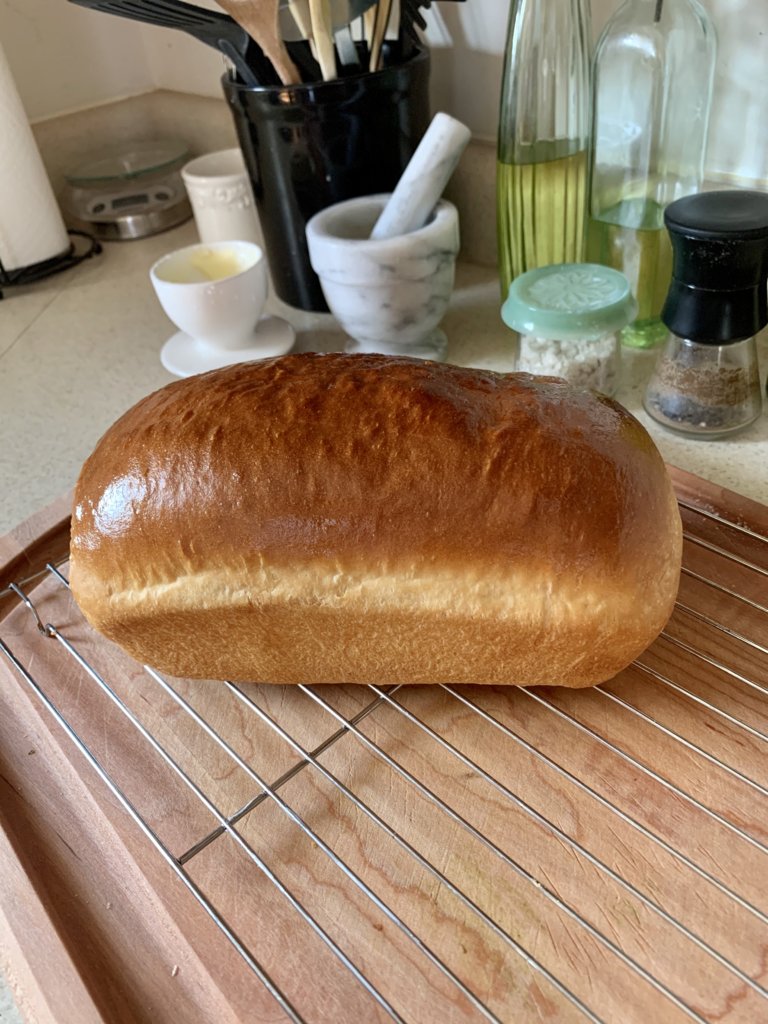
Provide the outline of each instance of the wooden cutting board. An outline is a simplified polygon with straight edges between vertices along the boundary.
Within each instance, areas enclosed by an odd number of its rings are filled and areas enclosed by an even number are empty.
[[[387,692],[364,687],[278,688],[160,680],[88,630],[62,579],[46,570],[22,587],[53,636],[40,634],[34,614],[9,587],[67,554],[68,520],[64,501],[0,542],[0,736],[0,955],[30,1021],[84,1022],[359,1022],[401,1020],[421,1024],[480,1021],[749,1022],[768,1020],[768,509],[673,469],[685,530],[684,569],[676,612],[662,635],[632,667],[596,690],[414,687]]]

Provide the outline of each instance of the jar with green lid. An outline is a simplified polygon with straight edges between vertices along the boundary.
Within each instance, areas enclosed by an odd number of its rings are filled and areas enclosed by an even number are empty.
[[[570,383],[614,395],[618,387],[620,371],[620,333],[635,317],[637,309],[627,278],[619,271],[596,264],[557,264],[525,272],[512,282],[501,312],[503,321],[520,335],[516,368],[520,371],[540,375],[561,377]]]

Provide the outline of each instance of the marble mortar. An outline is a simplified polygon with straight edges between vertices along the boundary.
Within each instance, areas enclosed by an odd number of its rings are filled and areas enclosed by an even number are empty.
[[[349,352],[373,352],[436,359],[445,358],[446,336],[437,328],[445,313],[453,290],[456,257],[459,250],[458,212],[451,202],[440,200],[426,225],[415,231],[381,240],[370,239],[370,233],[390,194],[380,194],[343,201],[316,214],[307,224],[307,238],[311,263],[320,280],[329,308],[351,340],[346,347]]]

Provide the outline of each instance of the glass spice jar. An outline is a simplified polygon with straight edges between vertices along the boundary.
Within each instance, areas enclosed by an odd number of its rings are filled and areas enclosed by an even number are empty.
[[[762,412],[762,403],[755,338],[751,337],[723,345],[704,344],[670,334],[646,390],[644,404],[646,410],[656,421],[669,428],[689,436],[716,439],[742,429],[756,420]]]
[[[501,314],[505,324],[520,334],[516,370],[539,375],[560,377],[572,384],[594,389],[610,396],[618,389],[620,374],[620,331],[635,317],[637,308],[626,277],[616,270],[594,264],[558,264],[532,270],[520,275],[511,284]]]
[[[674,255],[672,283],[661,316],[670,332],[647,386],[642,402],[648,414],[661,425],[691,437],[715,440],[746,428],[762,414],[762,400],[755,336],[768,321],[766,282],[768,275],[768,195],[754,191],[728,190],[688,196],[671,204],[664,213]]]

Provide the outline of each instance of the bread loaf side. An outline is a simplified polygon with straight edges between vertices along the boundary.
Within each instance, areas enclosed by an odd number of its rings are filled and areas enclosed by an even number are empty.
[[[470,683],[587,686],[609,678],[633,660],[658,635],[674,607],[681,562],[681,523],[674,494],[661,456],[644,428],[616,402],[551,378],[508,375],[384,356],[304,354],[239,365],[170,384],[137,404],[109,429],[83,467],[76,489],[72,523],[70,579],[74,595],[88,622],[136,658],[176,676],[284,683]]]

